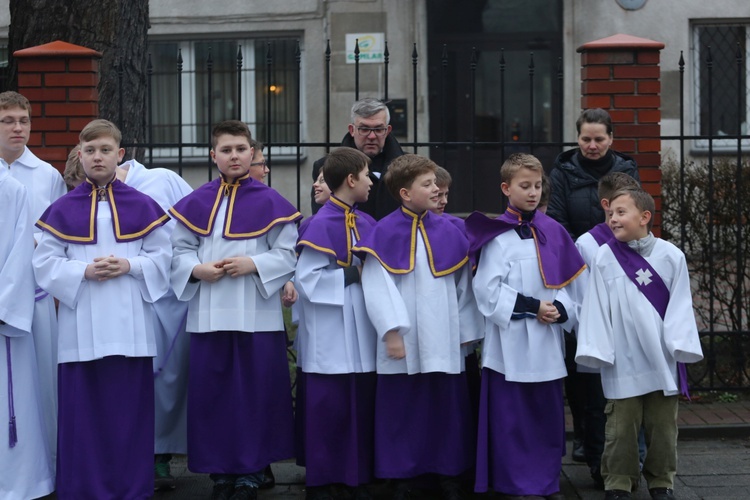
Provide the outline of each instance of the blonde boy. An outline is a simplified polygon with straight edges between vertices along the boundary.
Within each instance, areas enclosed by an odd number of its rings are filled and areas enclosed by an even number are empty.
[[[33,257],[34,272],[40,286],[59,300],[59,375],[60,379],[57,470],[57,496],[62,499],[107,498],[145,498],[153,494],[154,392],[152,357],[156,355],[153,309],[150,305],[167,292],[170,255],[169,238],[163,226],[170,219],[154,200],[117,180],[114,172],[124,152],[119,146],[121,136],[116,126],[105,120],[93,120],[81,132],[79,157],[86,175],[86,181],[50,206],[36,224],[44,232]]]
[[[559,476],[564,445],[563,379],[566,375],[563,351],[563,326],[575,320],[576,304],[566,290],[585,267],[567,233],[561,225],[537,210],[542,189],[543,169],[537,158],[527,154],[512,154],[501,167],[501,189],[510,202],[507,211],[495,220],[478,213],[471,214],[466,221],[472,251],[478,252],[478,267],[472,283],[479,310],[486,318],[478,441],[476,491],[482,492],[490,488],[507,495],[533,495],[551,498],[559,498]]]
[[[639,480],[638,431],[644,426],[648,452],[642,470],[652,498],[659,500],[673,499],[674,478],[676,474],[677,396],[687,381],[678,375],[678,363],[690,363],[700,361],[703,356],[693,312],[689,277],[684,254],[672,244],[657,238],[650,232],[655,208],[653,198],[641,189],[629,189],[616,192],[609,200],[609,221],[614,237],[600,247],[594,260],[580,318],[576,362],[600,369],[604,396],[608,399],[607,408],[606,439],[601,467],[607,499],[628,499]]]

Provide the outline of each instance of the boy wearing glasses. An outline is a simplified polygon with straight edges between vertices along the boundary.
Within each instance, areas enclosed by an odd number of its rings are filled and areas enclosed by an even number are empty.
[[[405,153],[397,141],[391,134],[390,114],[385,102],[375,98],[368,97],[355,102],[351,109],[351,122],[348,126],[348,132],[344,137],[341,143],[342,147],[356,148],[371,158],[370,177],[373,183],[368,201],[359,205],[359,210],[372,216],[378,220],[391,213],[400,206],[400,202],[392,197],[381,181],[392,161]],[[313,164],[313,182],[317,179],[325,158],[321,158]],[[313,200],[311,204],[314,214],[321,206]]]
[[[56,169],[33,154],[27,146],[31,128],[31,106],[27,98],[16,92],[8,91],[0,93],[0,162],[4,168],[9,169],[10,175],[26,187],[28,193],[29,215],[32,221],[38,220],[46,208],[68,191],[61,175]],[[41,405],[48,439],[54,456],[56,444],[57,411],[57,319],[53,298],[36,286],[34,312],[31,330],[35,345],[41,392]],[[42,232],[34,226],[33,231],[35,243],[39,241]]]

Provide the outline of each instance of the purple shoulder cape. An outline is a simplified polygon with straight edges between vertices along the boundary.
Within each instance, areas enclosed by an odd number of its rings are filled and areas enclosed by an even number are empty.
[[[466,230],[465,223],[464,219],[455,216],[450,214],[445,213],[441,216],[450,222],[459,229],[460,229],[462,233],[466,234]]]
[[[148,196],[116,179],[102,188],[97,188],[87,179],[76,188],[50,205],[37,222],[36,226],[63,241],[76,244],[97,244],[97,226],[96,222],[99,193],[108,200],[112,213],[113,231],[117,242],[134,241],[143,238],[157,228],[165,224],[170,218],[156,202]]]
[[[614,236],[610,227],[605,223],[600,223],[593,227],[589,232],[589,233],[595,240],[599,246],[603,245]]]
[[[491,219],[479,212],[472,213],[466,220],[466,228],[470,243],[470,251],[474,256],[485,245],[495,237],[519,226],[528,226],[535,243],[540,269],[545,287],[556,289],[562,288],[575,279],[586,267],[584,262],[567,231],[558,223],[542,212],[536,211],[531,221],[523,221],[521,212],[510,205],[505,212],[495,219]]]
[[[218,211],[224,196],[228,197],[223,235],[224,239],[249,239],[262,236],[276,225],[294,222],[303,217],[298,210],[273,189],[260,182],[254,180],[247,174],[239,178],[226,181],[222,176],[202,186],[183,198],[170,209],[170,213],[182,224],[195,234],[201,237],[209,236],[212,232]]]
[[[355,245],[352,251],[362,258],[369,254],[378,259],[388,272],[395,274],[407,274],[414,270],[418,231],[423,238],[427,252],[432,274],[436,277],[446,276],[458,270],[468,262],[468,242],[463,233],[447,220],[428,211],[420,215],[402,206],[379,221],[369,235]]]
[[[334,256],[340,266],[347,267],[351,265],[352,259],[352,239],[351,235],[353,229],[357,242],[368,236],[376,221],[367,213],[355,212],[354,208],[332,196],[305,227],[297,243],[297,253],[301,252],[303,246]]]

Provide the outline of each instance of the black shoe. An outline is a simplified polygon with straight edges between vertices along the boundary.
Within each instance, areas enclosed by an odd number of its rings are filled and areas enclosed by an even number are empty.
[[[367,485],[358,485],[354,490],[354,500],[372,500],[374,498]]]
[[[464,500],[464,495],[458,480],[452,477],[440,477],[440,488],[443,500]]]
[[[176,489],[176,479],[171,474],[169,461],[160,460],[154,463],[154,491],[171,490]]]
[[[264,490],[274,488],[276,483],[275,482],[275,477],[272,470],[271,465],[268,465],[264,470],[264,478],[262,482],[259,486],[258,489]]]
[[[416,493],[410,489],[409,483],[405,481],[399,481],[396,486],[393,497],[393,500],[407,500],[416,499],[417,497]]]
[[[601,474],[600,467],[596,466],[590,468],[591,476],[594,482],[595,488],[599,490],[604,490],[604,480]]]
[[[235,488],[233,493],[229,500],[256,500],[258,495],[258,488],[247,485],[240,485]]]
[[[631,499],[631,493],[627,491],[621,490],[607,490],[605,493],[605,500],[622,500]]]
[[[578,462],[585,462],[586,460],[584,449],[583,441],[581,440],[574,439],[573,442],[572,460]]]
[[[329,486],[318,486],[316,487],[306,487],[306,491],[305,500],[335,500],[334,496],[332,495]]]
[[[227,482],[223,482],[214,484],[211,497],[210,496],[211,500],[229,500],[232,496],[234,492],[235,488],[233,483]]]
[[[653,488],[648,490],[653,500],[675,500],[674,491],[670,488]]]

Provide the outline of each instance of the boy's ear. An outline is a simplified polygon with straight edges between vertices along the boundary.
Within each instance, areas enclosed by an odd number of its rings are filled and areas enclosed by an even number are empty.
[[[125,153],[125,149],[123,148],[119,148],[118,151],[118,164],[121,163],[124,157]]]
[[[650,221],[651,221],[652,215],[651,211],[647,210],[644,210],[641,215],[640,224],[642,226],[647,226]]]
[[[600,201],[600,202],[602,209],[606,212],[608,209],[609,211],[609,206],[610,204],[608,199],[604,198],[603,197]]]
[[[406,188],[402,188],[399,190],[399,194],[402,201],[410,201],[410,194],[408,189]]]
[[[509,184],[505,182],[502,182],[501,185],[501,189],[503,193],[505,196],[509,196],[510,193],[509,188]]]
[[[355,184],[355,180],[354,174],[351,174],[351,173],[347,175],[346,180],[346,185],[350,188],[354,188]]]
[[[215,157],[216,157],[214,149],[212,148],[210,151],[210,155],[213,162],[216,163],[216,161]]]

